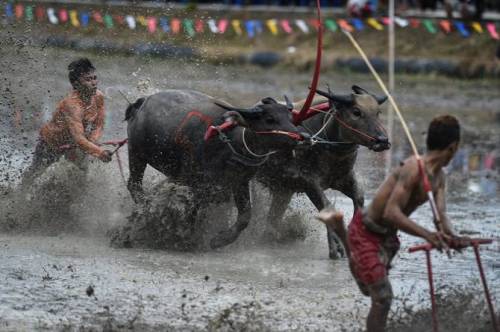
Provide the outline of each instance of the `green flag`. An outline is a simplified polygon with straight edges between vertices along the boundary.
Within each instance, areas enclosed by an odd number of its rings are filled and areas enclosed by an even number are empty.
[[[33,19],[33,7],[29,5],[28,4],[25,8],[25,16],[27,21],[32,21]]]
[[[422,22],[424,26],[429,32],[433,34],[437,33],[437,29],[436,28],[430,19],[426,19],[422,21]]]
[[[106,14],[104,17],[104,22],[106,27],[109,28],[113,28],[113,20],[111,16],[112,15]]]
[[[185,32],[187,33],[189,37],[193,37],[195,35],[195,31],[193,27],[193,21],[190,19],[184,19],[183,22]]]
[[[338,29],[338,27],[336,23],[333,19],[327,19],[325,22],[325,26],[330,30],[333,32],[336,32]]]

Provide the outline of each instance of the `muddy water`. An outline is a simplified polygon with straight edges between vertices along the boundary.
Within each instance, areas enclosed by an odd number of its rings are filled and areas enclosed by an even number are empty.
[[[190,253],[110,248],[105,233],[110,227],[123,223],[133,206],[119,175],[116,164],[94,163],[91,167],[87,186],[78,203],[69,207],[71,217],[63,222],[79,226],[70,230],[59,226],[47,233],[42,229],[33,234],[0,234],[0,330],[162,330],[351,331],[361,328],[368,309],[368,301],[361,296],[349,274],[345,260],[328,261],[324,229],[312,218],[313,206],[300,196],[295,197],[287,220],[300,224],[305,239],[284,243],[267,243],[261,240],[264,227],[265,196],[257,199],[253,222],[236,243],[222,250]],[[105,140],[125,137],[125,126],[122,120],[126,103],[117,90],[121,90],[131,99],[168,88],[194,88],[228,100],[237,105],[251,105],[261,97],[287,94],[295,99],[304,98],[309,78],[306,73],[294,73],[284,69],[268,70],[208,65],[201,62],[181,62],[129,57],[109,57],[87,54],[99,69],[100,87],[105,92],[108,117]],[[3,212],[18,181],[18,176],[27,164],[36,138],[36,128],[48,117],[56,102],[68,91],[65,64],[81,54],[53,49],[36,49],[23,45],[2,48],[1,113],[1,185],[12,189],[1,200]],[[397,98],[407,113],[411,126],[420,143],[426,122],[436,113],[452,112],[460,116],[468,132],[477,133],[476,143],[481,144],[483,135],[488,137],[488,145],[498,142],[496,117],[500,103],[499,83],[486,81],[458,82],[440,78],[399,78]],[[443,299],[440,313],[448,331],[489,331],[486,311],[472,252],[468,250],[450,259],[437,253],[433,255],[436,286]],[[391,317],[392,330],[417,331],[429,330],[430,319],[424,258],[422,254],[408,254],[406,249],[419,240],[401,235],[403,247],[391,272],[396,298]],[[469,191],[465,185],[450,187],[449,213],[458,230],[471,230],[478,236],[499,238],[499,195],[487,198]],[[383,156],[361,149],[357,168],[367,192],[367,201],[383,176]],[[483,262],[496,307],[500,306],[500,246],[496,242],[482,251]],[[339,92],[346,92],[353,83],[378,92],[371,77],[329,72],[321,78]],[[353,214],[350,202],[340,194],[330,193],[332,199],[348,215]],[[414,213],[417,221],[430,227],[430,213],[426,207]],[[161,176],[148,169],[145,188],[150,188]],[[467,310],[459,314],[453,309],[467,303]],[[62,164],[49,171],[57,174]],[[219,223],[218,217],[206,223]]]

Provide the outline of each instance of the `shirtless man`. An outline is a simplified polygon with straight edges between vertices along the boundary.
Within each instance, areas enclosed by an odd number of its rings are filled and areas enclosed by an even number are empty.
[[[97,78],[95,72],[95,68],[87,58],[82,58],[72,62],[68,67],[69,73],[69,80],[73,88],[69,95],[59,102],[56,110],[53,114],[52,119],[40,129],[40,136],[34,154],[32,163],[23,175],[22,185],[30,185],[35,178],[41,174],[52,164],[60,159],[63,155],[85,172],[87,168],[87,155],[93,156],[104,162],[111,161],[112,152],[101,148],[97,143],[98,139],[102,136],[105,115],[103,94],[97,88]]]
[[[414,156],[409,158],[391,173],[379,188],[367,209],[356,211],[348,229],[349,263],[352,273],[362,293],[371,297],[371,307],[367,320],[367,332],[384,331],[393,296],[391,284],[388,278],[388,273],[391,261],[399,249],[400,243],[397,234],[398,230],[423,238],[440,250],[444,243],[453,243],[453,248],[457,249],[465,245],[467,239],[456,236],[446,215],[445,192],[445,176],[442,169],[450,162],[458,148],[460,137],[460,125],[455,117],[447,115],[435,117],[430,124],[427,136],[427,153],[422,156],[424,167],[432,186],[440,219],[440,225],[434,220],[438,232],[433,232],[419,225],[408,217],[418,207],[427,201],[427,195],[423,187],[417,160]],[[317,217],[326,224],[335,224],[343,216],[337,212],[324,209]]]

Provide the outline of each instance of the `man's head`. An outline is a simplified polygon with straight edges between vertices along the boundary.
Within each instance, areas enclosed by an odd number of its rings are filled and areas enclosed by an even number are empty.
[[[428,151],[438,151],[443,153],[447,160],[445,164],[447,164],[453,157],[458,148],[460,137],[460,125],[457,119],[450,115],[442,115],[434,118],[430,123],[427,135],[427,147]]]
[[[92,95],[96,93],[97,87],[97,78],[95,74],[95,68],[90,61],[86,58],[81,58],[70,63],[68,67],[69,72],[68,76],[70,82],[74,89],[80,91],[78,92],[88,95]]]

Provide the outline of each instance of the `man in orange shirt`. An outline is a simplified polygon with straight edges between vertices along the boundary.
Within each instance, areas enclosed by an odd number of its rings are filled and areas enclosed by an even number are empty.
[[[97,78],[95,72],[95,68],[87,58],[82,58],[70,63],[68,67],[69,73],[69,80],[73,88],[70,94],[58,103],[57,110],[52,114],[52,119],[41,128],[40,135],[34,154],[32,163],[23,176],[22,185],[30,185],[35,178],[41,174],[52,164],[60,159],[63,155],[85,172],[87,168],[87,154],[95,157],[104,162],[111,161],[112,152],[102,149],[97,142],[102,135],[105,115],[104,110],[104,96],[97,88]]]

